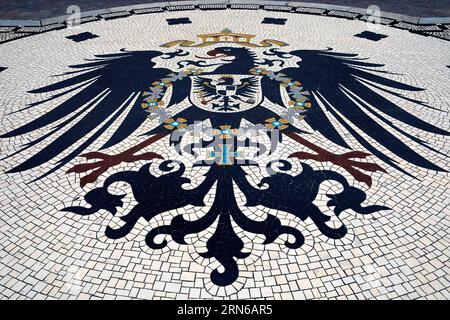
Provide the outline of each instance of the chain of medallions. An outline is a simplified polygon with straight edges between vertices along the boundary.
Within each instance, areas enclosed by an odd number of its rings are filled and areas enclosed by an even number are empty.
[[[157,110],[164,107],[165,103],[162,99],[167,89],[172,86],[173,82],[177,81],[189,76],[199,75],[203,73],[202,69],[190,68],[175,74],[171,74],[161,80],[153,82],[150,91],[143,92],[144,100],[140,106],[150,114]],[[281,74],[276,74],[264,68],[256,67],[249,70],[249,73],[253,75],[270,77],[273,80],[279,81],[281,86],[286,88],[289,98],[288,107],[301,114],[306,110],[311,108],[311,104],[308,98],[304,94],[303,88],[301,82],[292,80]],[[264,125],[268,128],[274,130],[274,129],[283,130],[287,128],[289,123],[287,119],[281,118],[277,119],[273,118],[265,119]],[[186,128],[188,120],[183,118],[175,118],[171,118],[164,121],[164,127],[170,130],[181,129]],[[227,135],[231,127],[223,124],[220,128],[219,132],[225,131]],[[300,115],[300,121],[304,116]],[[233,129],[233,133],[238,129]]]
[[[311,108],[311,104],[308,98],[304,94],[307,92],[304,92],[301,82],[293,80],[289,78],[282,74],[277,74],[269,70],[258,67],[250,69],[250,74],[254,75],[263,76],[269,77],[270,79],[278,81],[282,87],[286,88],[289,98],[288,107],[300,114],[304,112],[306,110]],[[270,129],[274,129],[283,130],[287,128],[289,123],[288,119],[280,118],[278,119],[272,118],[266,119],[264,125]],[[301,115],[299,117],[300,121],[305,116]]]

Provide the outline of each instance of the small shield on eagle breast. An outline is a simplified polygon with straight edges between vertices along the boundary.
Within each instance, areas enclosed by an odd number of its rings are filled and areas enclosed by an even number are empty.
[[[199,75],[191,76],[192,82],[190,97],[190,102],[194,105],[202,109],[214,112],[239,112],[248,110],[260,104],[263,98],[261,87],[261,76],[255,75],[225,75],[221,74],[205,75]]]
[[[218,85],[217,84],[216,89],[217,94],[224,96],[231,96],[236,94],[236,86],[234,85]]]

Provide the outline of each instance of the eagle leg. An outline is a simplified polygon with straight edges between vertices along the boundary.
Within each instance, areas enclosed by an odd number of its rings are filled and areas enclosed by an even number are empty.
[[[372,183],[372,179],[370,175],[364,173],[361,171],[377,172],[375,171],[387,172],[382,167],[375,163],[357,161],[352,159],[364,159],[371,154],[359,151],[353,151],[342,154],[334,154],[312,143],[293,132],[285,132],[285,134],[294,140],[314,151],[316,153],[300,152],[296,152],[289,155],[289,158],[308,159],[324,162],[328,161],[343,168],[353,176],[357,181],[365,183],[367,186],[371,187]]]
[[[82,155],[80,155],[88,160],[94,159],[98,159],[100,160],[92,163],[77,164],[70,169],[66,173],[84,173],[90,170],[94,170],[80,179],[80,186],[83,187],[87,184],[95,182],[101,174],[105,172],[110,168],[124,162],[129,163],[142,160],[163,159],[162,155],[152,152],[148,152],[140,154],[136,154],[136,153],[167,135],[167,133],[160,133],[153,136],[123,152],[115,155],[110,155],[100,152],[90,152]]]

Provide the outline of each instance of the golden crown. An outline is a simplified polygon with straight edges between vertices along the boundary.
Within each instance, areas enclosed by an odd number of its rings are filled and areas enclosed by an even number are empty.
[[[196,36],[202,40],[199,44],[194,41],[188,40],[177,40],[165,43],[160,46],[163,47],[172,47],[176,46],[187,47],[204,47],[214,45],[218,43],[235,43],[243,46],[250,47],[268,47],[273,45],[282,46],[287,46],[288,44],[284,42],[278,40],[268,39],[263,40],[258,43],[252,43],[251,40],[256,37],[256,35],[239,33],[233,33],[230,29],[226,28],[221,31],[222,32],[206,34],[200,34]]]

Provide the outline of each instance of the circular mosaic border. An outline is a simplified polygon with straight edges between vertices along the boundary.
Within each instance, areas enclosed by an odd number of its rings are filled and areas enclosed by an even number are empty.
[[[136,5],[84,12],[79,22],[82,24],[100,20],[109,20],[128,17],[132,15],[151,14],[155,13],[191,10],[262,10],[279,12],[325,16],[353,20],[372,21],[373,17],[367,14],[367,10],[362,8],[351,8],[342,6],[315,4],[290,3],[285,5],[278,2],[264,1],[265,4],[250,3],[246,4],[235,3],[189,4],[181,4],[163,3]],[[445,40],[450,41],[450,18],[421,18],[383,12],[378,19],[380,24],[409,31],[424,36],[430,36]],[[33,35],[65,28],[71,26],[68,22],[69,15],[39,20],[0,20],[0,44]]]

